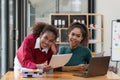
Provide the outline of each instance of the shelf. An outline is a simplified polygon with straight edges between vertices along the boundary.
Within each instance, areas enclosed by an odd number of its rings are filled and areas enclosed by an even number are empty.
[[[78,22],[82,24],[85,24],[87,27],[89,31],[89,41],[88,46],[92,52],[99,52],[103,51],[104,35],[103,36],[104,30],[103,15],[101,14],[89,13],[91,14],[85,13],[80,13],[82,14],[76,13],[54,13],[50,14],[50,22],[51,24],[56,26],[59,31],[59,41],[58,39],[57,44],[61,45],[59,46],[63,45],[68,44],[66,45],[70,44],[68,42],[68,38],[67,31],[70,26],[70,24],[74,22]]]
[[[89,40],[89,43],[98,43],[100,41],[96,40]]]

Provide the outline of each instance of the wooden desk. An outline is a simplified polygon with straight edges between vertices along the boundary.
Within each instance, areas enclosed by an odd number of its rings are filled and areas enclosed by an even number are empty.
[[[53,74],[45,74],[47,75],[42,78],[23,78],[20,76],[19,75],[16,79],[14,76],[14,72],[13,71],[9,71],[0,79],[3,80],[120,80],[120,77],[114,73],[112,72],[108,72],[107,75],[103,76],[92,77],[90,78],[85,78],[73,76],[74,72],[70,73],[72,72],[56,72]]]

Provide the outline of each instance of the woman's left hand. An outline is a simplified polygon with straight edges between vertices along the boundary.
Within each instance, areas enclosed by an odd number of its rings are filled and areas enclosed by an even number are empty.
[[[51,49],[53,52],[53,54],[57,54],[58,50],[57,45],[56,43],[53,43],[51,47]]]

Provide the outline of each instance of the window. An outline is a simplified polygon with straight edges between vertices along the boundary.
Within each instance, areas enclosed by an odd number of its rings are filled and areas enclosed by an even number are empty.
[[[53,1],[49,0],[28,0],[27,9],[28,9],[27,12],[27,24],[28,22],[27,27],[27,33],[28,35],[31,31],[31,27],[33,23],[38,21],[49,22],[47,23],[51,22],[49,20],[49,14],[52,13],[75,13],[73,12],[80,13],[87,13],[88,11],[88,0],[51,0]]]

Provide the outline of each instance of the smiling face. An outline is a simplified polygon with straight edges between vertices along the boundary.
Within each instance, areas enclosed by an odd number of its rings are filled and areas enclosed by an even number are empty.
[[[56,37],[53,32],[48,31],[44,32],[44,33],[40,35],[40,40],[41,38],[40,43],[41,48],[49,48],[54,42],[55,41],[55,37]]]
[[[70,47],[72,48],[76,48],[80,43],[83,38],[82,36],[81,29],[79,28],[75,28],[72,30],[71,31],[68,36],[69,38]]]

